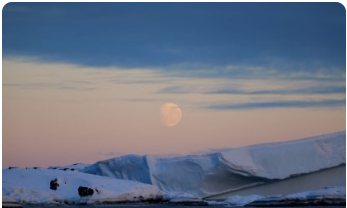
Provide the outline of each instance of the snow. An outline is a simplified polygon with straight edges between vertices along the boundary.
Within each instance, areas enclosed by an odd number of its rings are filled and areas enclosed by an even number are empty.
[[[346,186],[338,186],[336,187],[326,187],[322,189],[306,191],[288,195],[286,196],[280,196],[282,195],[276,196],[265,197],[252,201],[254,202],[248,205],[253,206],[291,206],[306,205],[304,206],[313,205],[345,205],[346,201]]]
[[[79,171],[82,172],[110,177],[114,178],[131,180],[154,185],[166,192],[170,191],[185,192],[198,197],[206,197],[267,183],[317,171],[338,166],[346,163],[346,132],[338,132],[330,134],[285,142],[262,144],[254,145],[238,148],[230,148],[196,155],[174,156],[170,157],[160,156],[138,155],[127,155],[98,162]]]
[[[206,202],[210,205],[222,205],[228,207],[235,207],[244,206],[254,201],[261,199],[265,198],[264,197],[259,195],[254,195],[244,196],[234,195],[236,196],[232,196],[228,197],[225,201],[208,201]]]
[[[330,134],[292,141],[285,142],[253,145],[239,148],[230,148],[201,154],[180,156],[169,156],[127,155],[98,162],[92,165],[79,164],[51,167],[47,169],[41,168],[21,168],[3,169],[2,175],[3,193],[2,198],[9,203],[52,204],[69,203],[67,204],[85,203],[89,204],[162,200],[174,203],[200,204],[205,203],[202,198],[215,196],[219,194],[235,194],[237,190],[244,190],[250,187],[264,187],[259,185],[266,185],[281,181],[289,181],[301,175],[335,167],[341,168],[346,162],[346,132],[339,132]],[[305,192],[282,196],[263,197],[258,195],[240,196],[235,195],[228,198],[224,202],[208,201],[209,204],[231,206],[243,206],[250,203],[284,202],[307,201],[317,203],[328,198],[328,204],[338,199],[341,204],[345,199],[346,192],[345,187],[332,187],[319,190],[309,191],[305,185]],[[93,195],[81,197],[77,189],[82,186],[93,190]],[[59,185],[55,191],[50,188],[50,182],[56,179]]]
[[[168,201],[171,202],[191,202],[202,201],[202,198],[196,196],[192,194],[182,192],[168,191],[169,192],[165,192],[163,199]]]
[[[232,196],[227,198],[224,202],[225,205],[232,206],[243,206],[252,202],[259,199],[263,198],[263,196],[257,195],[252,195],[248,196]]]
[[[12,198],[8,196],[3,196],[2,198],[2,202],[5,203],[12,203],[10,204],[15,203],[17,203],[15,202],[17,201]]]
[[[346,196],[346,187],[338,186],[336,187],[326,187],[322,189],[306,191],[288,195],[284,196],[280,195],[272,196],[262,196],[258,195],[240,196],[237,195],[229,197],[224,201],[207,201],[209,205],[221,205],[229,207],[233,207],[244,206],[249,204],[253,202],[261,202],[264,207],[268,203],[273,205],[274,202],[280,202],[283,204],[288,203],[299,203],[303,204],[308,203],[308,201],[312,199],[329,200],[344,200],[345,202]]]
[[[14,201],[21,203],[46,204],[65,203],[95,203],[133,201],[152,200],[163,198],[163,194],[158,188],[154,186],[137,182],[116,179],[88,174],[72,171],[66,171],[47,169],[18,169],[3,170],[2,174],[3,180],[3,199],[16,200]],[[88,187],[94,190],[94,194],[92,196],[80,197],[78,191],[79,186]],[[56,190],[50,189],[50,182],[56,178],[59,185]]]
[[[308,199],[321,197],[322,198],[327,198],[331,199],[336,198],[346,198],[346,187],[345,187],[339,186],[341,187],[327,187],[323,189],[316,190],[303,192],[298,193],[289,195],[286,196],[287,199]]]
[[[2,207],[6,207],[13,208],[18,207],[18,208],[22,207],[21,205],[16,202],[13,198],[7,196],[3,196],[2,199]]]

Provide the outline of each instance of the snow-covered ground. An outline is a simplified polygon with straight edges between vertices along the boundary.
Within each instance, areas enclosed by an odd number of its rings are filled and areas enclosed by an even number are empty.
[[[251,206],[274,206],[279,205],[283,206],[286,205],[290,206],[299,205],[319,205],[319,203],[324,203],[332,205],[337,205],[342,202],[345,202],[346,198],[346,187],[327,187],[322,189],[316,190],[312,190],[304,192],[297,193],[284,196],[280,195],[272,196],[262,196],[258,195],[240,196],[237,195],[228,197],[225,201],[207,201],[209,205],[221,205],[229,207],[235,207],[248,205]]]
[[[98,175],[106,176],[114,178],[131,180],[154,185],[158,187],[165,192],[169,191],[184,192],[189,193],[197,197],[206,197],[256,186],[262,184],[267,184],[276,180],[280,180],[290,178],[294,176],[311,173],[345,164],[346,162],[346,132],[338,132],[330,134],[301,139],[292,141],[276,143],[260,144],[237,148],[232,148],[196,155],[190,155],[169,157],[165,157],[144,155],[127,155],[98,162],[81,170],[83,172]]]
[[[229,207],[234,207],[244,206],[254,201],[261,199],[265,198],[264,197],[259,195],[254,195],[244,196],[234,195],[236,196],[231,196],[226,199],[227,200],[221,201],[208,201],[206,202],[210,205],[223,205]]]
[[[307,191],[284,196],[278,195],[280,196],[266,197],[261,198],[249,202],[248,205],[253,206],[302,206],[327,205],[346,206],[346,189],[345,185],[340,187],[327,187],[323,189]]]
[[[75,164],[74,165],[44,168],[21,168],[3,169],[2,182],[2,198],[9,203],[53,204],[66,203],[70,204],[83,203],[95,204],[102,203],[133,202],[158,200],[172,203],[201,204],[205,203],[202,198],[216,194],[227,193],[232,196],[223,201],[208,201],[209,204],[217,204],[227,206],[242,206],[251,203],[275,203],[290,204],[297,201],[314,204],[336,202],[345,202],[345,180],[340,187],[333,187],[315,191],[309,191],[308,185],[313,177],[312,173],[316,174],[319,170],[330,171],[327,175],[319,174],[318,180],[324,176],[329,183],[329,178],[342,172],[333,170],[335,166],[339,171],[346,162],[346,133],[341,132],[286,142],[254,145],[240,148],[225,149],[198,155],[175,156],[171,157],[128,155],[98,162],[93,165]],[[241,196],[235,195],[237,190],[246,190],[251,187],[264,187],[277,183],[282,190],[281,182],[295,180],[301,177],[306,192],[287,195],[298,191],[286,192],[284,196],[268,197],[259,196],[268,194],[251,193]],[[320,184],[318,188],[325,187]]]
[[[332,205],[341,204],[345,203],[346,195],[346,187],[330,187],[319,190],[308,191],[284,196],[268,196],[266,197],[258,195],[240,196],[233,196],[229,197],[224,201],[205,201],[201,198],[188,193],[178,192],[162,192],[155,186],[127,180],[122,180],[71,171],[67,171],[47,169],[17,169],[3,170],[3,185],[2,196],[3,206],[19,206],[15,203],[42,204],[58,205],[63,203],[72,204],[86,203],[91,204],[150,201],[174,203],[187,205],[202,204],[217,205],[229,207],[250,205],[296,205],[294,204],[307,205],[321,203],[326,203]],[[81,196],[78,190],[81,186],[92,190],[93,194],[88,196]],[[52,188],[52,180],[54,185]]]
[[[3,179],[2,184],[2,190],[3,198],[21,203],[53,204],[58,203],[96,203],[113,202],[134,201],[157,200],[161,199],[163,197],[163,193],[155,186],[154,186],[133,181],[122,180],[94,175],[71,171],[54,170],[50,169],[17,169],[3,170],[2,174]],[[80,196],[78,191],[79,187],[85,187],[90,188],[89,192],[93,192],[92,196]],[[55,180],[56,190],[51,189],[51,182]]]
[[[321,197],[326,198],[346,198],[346,187],[342,186],[338,187],[327,187],[323,189],[307,191],[298,193],[292,194],[286,196],[287,199],[308,199]]]

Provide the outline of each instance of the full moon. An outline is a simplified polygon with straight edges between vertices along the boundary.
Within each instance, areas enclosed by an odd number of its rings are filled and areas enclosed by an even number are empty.
[[[180,121],[182,117],[182,112],[180,108],[177,104],[173,103],[166,103],[162,105],[160,112],[161,120],[164,125],[168,127],[172,127],[178,124]]]

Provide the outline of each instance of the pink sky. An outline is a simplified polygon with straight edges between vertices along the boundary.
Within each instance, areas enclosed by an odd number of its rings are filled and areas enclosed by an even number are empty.
[[[234,147],[267,142],[282,141],[346,130],[346,106],[301,108],[300,107],[221,110],[208,109],[204,106],[226,102],[237,103],[278,100],[327,99],[345,99],[345,94],[305,95],[238,95],[201,93],[222,85],[241,86],[247,89],[273,89],[278,86],[289,88],[300,84],[309,85],[310,83],[273,79],[256,79],[248,81],[238,79],[232,80],[228,79],[180,78],[156,69],[124,69],[115,67],[103,68],[84,67],[70,64],[54,63],[44,63],[37,60],[16,59],[3,59],[3,167],[14,166],[26,167],[35,166],[65,165],[78,162],[91,163],[118,155],[131,153],[140,154],[182,154],[198,152],[221,148]],[[176,127],[166,127],[161,123],[159,114],[161,105],[166,102],[175,102],[182,108],[182,120]],[[187,93],[161,93],[159,90],[178,85],[197,90]]]

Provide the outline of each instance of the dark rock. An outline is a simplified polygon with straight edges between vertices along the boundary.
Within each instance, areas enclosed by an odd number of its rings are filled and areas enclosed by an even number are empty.
[[[15,167],[9,166],[8,170],[9,169],[14,169],[18,167]]]
[[[59,180],[55,179],[51,181],[50,182],[50,189],[53,190],[57,190],[57,189],[59,185],[58,181]]]
[[[90,188],[86,187],[79,186],[81,187],[78,188],[78,192],[81,197],[90,196],[94,194],[94,190]]]

